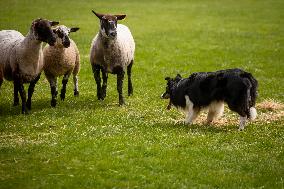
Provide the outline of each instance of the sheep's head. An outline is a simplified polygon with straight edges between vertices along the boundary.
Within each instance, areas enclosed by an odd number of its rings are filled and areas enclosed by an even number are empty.
[[[93,11],[92,11],[100,20],[100,31],[101,33],[104,37],[113,39],[116,38],[117,34],[117,20],[121,20],[125,18],[127,16],[124,14],[115,15],[107,14],[103,14],[97,13]]]
[[[34,20],[32,24],[32,28],[31,28],[33,33],[37,40],[41,41],[46,42],[50,45],[54,45],[56,41],[55,35],[52,31],[52,29],[51,27],[56,25],[60,23],[59,22],[46,20],[46,19],[39,18],[39,19]]]
[[[63,25],[60,25],[53,29],[53,31],[56,35],[56,38],[58,43],[63,45],[66,49],[67,48],[70,46],[70,40],[69,35],[71,32],[75,32],[79,30],[79,28],[75,27],[77,28],[69,28]]]

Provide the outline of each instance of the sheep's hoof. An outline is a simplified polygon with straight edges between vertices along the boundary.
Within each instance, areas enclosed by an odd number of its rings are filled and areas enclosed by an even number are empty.
[[[101,96],[98,96],[98,100],[102,100],[103,101],[105,97],[103,95],[99,95]]]
[[[97,93],[97,99],[99,100],[103,100],[102,95],[99,93]]]
[[[56,107],[57,101],[56,103],[56,99],[52,99],[51,101],[51,105],[52,107]]]
[[[121,106],[125,105],[125,103],[124,99],[119,99],[119,106]]]
[[[104,98],[100,96],[99,98],[98,96],[98,100],[99,100],[103,101],[104,99]]]
[[[18,106],[19,105],[19,101],[14,101],[13,106]]]
[[[101,93],[97,93],[97,96],[98,100],[102,100],[103,102],[104,98],[105,100],[106,94],[105,92],[99,92]]]
[[[101,99],[104,100],[106,96],[105,92],[103,95],[102,93]]]
[[[26,108],[25,110],[22,110],[22,114],[27,115],[29,114],[29,112]]]
[[[132,88],[128,88],[128,96],[132,96],[133,94],[133,89]]]
[[[27,100],[26,104],[26,108],[29,110],[31,110],[31,101],[29,100]]]
[[[106,87],[103,86],[101,93],[101,97],[104,99],[106,96]]]
[[[74,96],[77,97],[79,96],[79,91],[74,91]]]
[[[30,104],[28,105],[27,103],[26,108],[29,110],[31,110],[31,105]]]
[[[132,92],[128,92],[128,96],[132,96],[133,94],[133,90]]]
[[[62,93],[60,95],[61,100],[64,101],[65,97],[65,95],[66,94]]]

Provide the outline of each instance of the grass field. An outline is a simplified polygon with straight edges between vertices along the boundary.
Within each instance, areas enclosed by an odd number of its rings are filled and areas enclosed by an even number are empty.
[[[40,17],[56,20],[67,26],[77,26],[81,29],[71,37],[77,43],[81,56],[81,70],[79,76],[80,98],[73,97],[73,82],[69,80],[65,102],[59,100],[56,109],[50,107],[50,91],[48,83],[43,74],[36,88],[33,98],[31,115],[21,115],[21,107],[12,107],[13,97],[13,89],[12,82],[4,81],[0,93],[0,188],[161,188],[284,188],[284,117],[280,116],[273,120],[269,121],[277,112],[270,112],[264,109],[257,110],[268,117],[259,116],[256,122],[249,124],[243,132],[237,132],[237,115],[227,111],[224,116],[233,120],[225,124],[216,124],[212,126],[206,126],[200,123],[188,126],[182,124],[183,115],[173,108],[170,112],[165,109],[168,102],[158,99],[165,88],[164,76],[175,76],[176,72],[186,76],[193,72],[214,70],[239,67],[252,73],[259,80],[259,93],[258,104],[270,97],[283,104],[284,100],[284,10],[284,0],[207,0],[173,1],[165,0],[155,1],[113,0],[109,1],[29,0],[0,0],[0,29],[15,29],[26,35],[33,19]],[[92,38],[98,32],[99,21],[91,12],[92,8],[98,12],[127,13],[127,17],[122,23],[129,26],[135,39],[136,45],[135,63],[133,70],[134,96],[125,98],[127,105],[119,108],[116,88],[116,76],[109,76],[107,97],[104,102],[96,100],[96,87],[89,61],[89,50]],[[127,86],[125,81],[124,90],[125,97]]]

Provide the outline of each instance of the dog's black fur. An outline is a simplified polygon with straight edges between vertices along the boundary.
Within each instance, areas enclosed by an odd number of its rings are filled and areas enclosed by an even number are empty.
[[[257,93],[258,82],[251,74],[240,69],[228,69],[214,72],[200,72],[191,74],[188,78],[182,78],[179,74],[174,78],[165,78],[167,81],[167,86],[166,91],[161,97],[165,99],[170,98],[170,103],[167,109],[170,109],[171,104],[177,107],[185,108],[186,102],[185,95],[187,95],[194,106],[193,108],[202,108],[208,106],[211,102],[218,101],[223,101],[227,103],[229,108],[233,111],[237,112],[240,116],[250,118],[250,108],[255,106],[256,99]]]

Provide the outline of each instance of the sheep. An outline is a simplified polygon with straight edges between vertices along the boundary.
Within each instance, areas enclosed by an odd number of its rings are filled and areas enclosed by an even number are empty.
[[[63,25],[60,26],[58,26],[53,30],[56,35],[56,42],[54,46],[50,46],[48,45],[44,48],[43,52],[44,56],[44,71],[47,79],[50,85],[52,98],[51,102],[51,106],[54,107],[56,106],[57,88],[57,77],[64,75],[62,82],[62,88],[60,96],[62,101],[65,99],[66,87],[69,77],[73,72],[74,90],[74,96],[79,96],[78,85],[78,79],[77,75],[79,71],[80,67],[80,58],[79,51],[74,41],[71,39],[69,37],[70,32],[76,32],[80,28],[69,28]]]
[[[4,65],[0,64],[0,88],[3,82],[4,78],[3,66]]]
[[[117,90],[119,94],[119,105],[125,104],[122,87],[123,87],[124,74],[127,68],[128,82],[128,96],[133,95],[133,88],[131,78],[131,71],[134,60],[135,43],[131,33],[127,26],[121,24],[117,24],[117,20],[122,20],[127,16],[124,14],[120,15],[102,14],[92,11],[100,20],[100,30],[94,38],[92,42],[90,56],[90,61],[97,86],[97,98],[100,100],[104,100],[106,93],[108,73],[117,74]],[[102,72],[103,84],[101,84],[100,70]]]
[[[17,31],[13,30],[4,30],[0,31],[0,87],[2,83],[4,78],[9,81],[14,81],[14,106],[19,105],[18,91],[21,97],[22,103],[22,114],[28,113],[31,108],[31,98],[33,94],[35,85],[39,79],[41,71],[43,67],[43,61],[42,42],[48,42],[51,46],[55,44],[56,39],[51,27],[59,24],[59,22],[47,20],[40,18],[33,21],[29,31],[25,37]],[[24,89],[24,83],[30,83],[28,90],[28,98],[26,102],[26,93]]]

